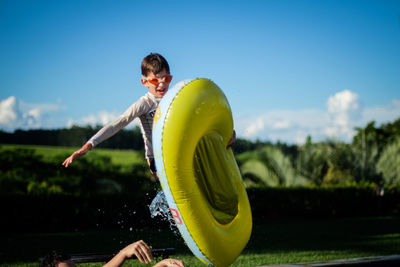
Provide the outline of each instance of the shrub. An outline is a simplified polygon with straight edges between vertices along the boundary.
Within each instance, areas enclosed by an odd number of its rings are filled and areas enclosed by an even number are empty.
[[[9,231],[68,231],[94,229],[99,227],[119,229],[123,227],[132,227],[136,228],[165,225],[158,219],[151,219],[148,207],[156,193],[158,187],[153,187],[148,190],[132,194],[79,196],[73,195],[34,195],[0,196],[0,211],[5,217],[0,223],[0,228]],[[325,187],[259,188],[248,189],[248,194],[252,210],[253,220],[255,224],[271,219],[294,218],[310,218],[366,216],[400,216],[400,187],[386,187],[383,196],[372,186]]]

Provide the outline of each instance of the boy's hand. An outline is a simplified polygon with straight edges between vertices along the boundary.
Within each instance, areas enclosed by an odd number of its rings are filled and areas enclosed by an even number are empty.
[[[236,140],[236,133],[234,129],[233,134],[227,145],[227,148],[229,148],[234,145],[234,144]]]
[[[138,260],[142,263],[150,263],[153,259],[151,251],[152,247],[147,245],[143,240],[140,240],[125,247],[120,253],[122,253],[126,258],[130,258],[134,255],[136,256]]]
[[[70,156],[62,163],[63,166],[68,167],[72,162],[75,159],[86,154],[88,151],[92,149],[92,145],[90,143],[86,143],[86,144],[82,146],[82,148],[76,151]]]
[[[150,170],[155,178],[157,182],[158,180],[159,182],[159,179],[157,174],[156,165],[155,167],[155,162],[154,158],[147,158],[147,162],[149,166]]]
[[[155,172],[152,171],[152,172],[153,175],[157,182],[158,180],[159,182],[159,178],[157,174],[157,171],[153,171]]]
[[[127,246],[114,256],[110,261],[106,263],[103,267],[113,267],[122,266],[126,259],[132,258],[134,254],[138,260],[142,263],[149,263],[153,260],[152,253],[151,254],[152,247],[147,245],[143,240],[141,240]]]

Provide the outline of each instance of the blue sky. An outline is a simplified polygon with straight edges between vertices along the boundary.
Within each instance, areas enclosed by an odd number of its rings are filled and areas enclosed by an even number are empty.
[[[328,1],[250,1],[148,1],[60,0],[56,1],[30,0],[0,0],[0,129],[10,131],[17,129],[70,127],[73,123],[78,125],[105,123],[115,118],[147,91],[140,83],[140,62],[149,52],[159,52],[168,59],[174,78],[173,83],[188,78],[203,77],[212,79],[225,93],[232,107],[236,130],[240,137],[273,141],[279,140],[290,143],[302,143],[309,134],[316,140],[332,138],[350,142],[355,127],[362,127],[374,119],[379,124],[400,118],[400,1]]]

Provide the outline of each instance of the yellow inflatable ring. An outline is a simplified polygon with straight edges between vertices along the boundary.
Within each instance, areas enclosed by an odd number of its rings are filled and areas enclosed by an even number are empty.
[[[225,96],[218,86],[208,79],[202,78],[180,83],[171,88],[163,98],[154,117],[153,130],[153,147],[158,176],[173,217],[180,232],[186,243],[196,257],[205,263],[214,266],[229,266],[240,254],[250,238],[252,226],[251,211],[246,191],[232,151],[226,146],[233,133],[233,121],[230,106]]]

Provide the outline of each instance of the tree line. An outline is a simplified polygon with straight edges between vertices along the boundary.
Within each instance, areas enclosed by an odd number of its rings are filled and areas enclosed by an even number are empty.
[[[303,145],[254,141],[238,138],[233,148],[238,165],[245,183],[247,187],[313,186],[340,185],[353,185],[400,186],[400,118],[398,120],[377,126],[371,121],[366,127],[356,129],[356,133],[350,143],[339,142],[334,140],[328,140],[321,142],[313,142],[310,136]],[[51,162],[45,162],[31,151],[22,149],[10,150],[2,149],[0,153],[0,193],[6,193],[17,192],[21,194],[39,192],[84,194],[92,192],[105,192],[122,193],[133,185],[133,181],[138,182],[134,188],[148,187],[151,176],[144,161],[133,166],[128,175],[120,171],[120,166],[113,165],[109,157],[103,156],[89,160],[85,156],[70,168],[66,169],[60,167],[60,163],[67,155],[60,155]],[[81,127],[75,126],[69,129],[17,131],[13,133],[0,132],[0,143],[63,146],[80,146],[88,140],[101,127]],[[105,148],[143,150],[143,142],[139,128],[128,130],[123,130],[99,146]]]
[[[94,127],[90,126],[83,127],[79,126],[72,126],[71,128],[55,129],[51,130],[49,129],[17,130],[11,134],[0,130],[0,144],[13,144],[36,145],[58,146],[75,147],[80,147],[90,139],[97,131],[101,129],[101,126]],[[121,149],[128,149],[139,150],[143,149],[143,140],[139,127],[131,129],[124,129],[114,136],[99,145],[100,148]]]
[[[357,128],[352,142],[346,143],[333,140],[328,140],[321,142],[312,142],[310,135],[304,145],[298,146],[291,146],[284,144],[267,144],[237,155],[236,157],[243,176],[248,184],[253,185],[281,186],[310,185],[322,186],[327,185],[372,184],[379,186],[400,185],[400,119],[378,126],[372,121],[363,128]]]
[[[11,144],[34,145],[54,146],[75,147],[80,147],[92,137],[96,133],[103,127],[99,125],[95,127],[89,126],[84,127],[75,125],[70,128],[56,129],[41,129],[21,130],[19,129],[11,133],[0,130],[0,144]],[[112,137],[98,145],[99,148],[122,149],[143,150],[144,145],[142,136],[139,126],[132,129],[124,129],[122,130]],[[273,145],[279,147],[285,153],[294,154],[297,148],[297,145],[290,145],[283,143],[272,144],[271,142],[258,140],[254,141],[250,141],[242,138],[238,138],[233,148],[234,154],[239,154],[248,151],[252,151],[263,147],[267,145]]]

